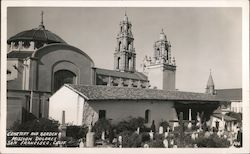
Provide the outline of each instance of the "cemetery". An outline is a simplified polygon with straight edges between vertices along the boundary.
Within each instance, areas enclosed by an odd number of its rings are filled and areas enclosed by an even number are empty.
[[[111,124],[110,120],[104,118],[99,120],[93,124],[89,125],[78,126],[70,125],[65,123],[65,111],[62,114],[62,122],[60,125],[58,121],[46,119],[35,119],[23,124],[14,126],[13,127],[8,134],[12,135],[19,134],[15,132],[35,132],[44,138],[52,140],[54,141],[50,143],[47,139],[48,144],[45,144],[45,140],[41,143],[37,142],[34,143],[30,142],[29,145],[22,145],[24,147],[32,147],[32,144],[38,144],[34,146],[47,147],[64,147],[87,148],[107,148],[105,147],[114,148],[200,148],[209,147],[217,148],[242,147],[242,131],[240,127],[234,130],[229,131],[225,128],[216,126],[217,127],[210,128],[206,125],[206,121],[203,121],[202,117],[199,117],[195,120],[183,120],[183,114],[181,111],[179,115],[179,120],[165,121],[161,121],[159,129],[157,129],[153,121],[150,127],[146,127],[144,118],[138,117],[137,118],[131,117],[116,124]],[[16,147],[21,145],[13,143],[8,146],[10,147]],[[14,140],[7,135],[7,143]]]

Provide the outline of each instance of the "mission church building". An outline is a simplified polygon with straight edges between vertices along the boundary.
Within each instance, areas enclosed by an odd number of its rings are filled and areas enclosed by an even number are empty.
[[[175,59],[171,57],[171,45],[163,31],[160,34],[160,39],[154,43],[154,53],[153,58],[147,56],[144,61],[144,73],[135,72],[135,57],[136,55],[134,47],[133,36],[131,30],[132,25],[128,20],[126,13],[123,20],[120,24],[120,31],[117,37],[117,46],[114,55],[114,70],[95,69],[97,77],[98,83],[105,83],[95,85],[73,84],[66,84],[50,97],[49,108],[49,117],[62,122],[62,112],[65,111],[65,122],[72,125],[90,125],[94,123],[99,119],[104,118],[111,120],[112,123],[117,123],[130,117],[141,117],[145,118],[146,125],[150,126],[154,120],[156,127],[163,121],[178,120],[179,113],[182,112],[186,121],[190,115],[194,121],[198,115],[202,113],[205,119],[209,120],[214,111],[222,104],[228,104],[227,100],[217,98],[214,94],[214,85],[208,85],[209,92],[203,93],[182,92],[175,89],[175,76],[176,68]],[[118,78],[118,84],[114,81]],[[99,72],[101,72],[99,77]]]
[[[126,14],[120,23],[116,46],[114,53],[114,69],[112,70],[95,67],[93,60],[83,51],[75,47],[70,45],[57,35],[45,28],[43,21],[43,14],[42,12],[40,25],[36,28],[29,30],[23,31],[9,38],[7,42],[9,46],[9,50],[7,54],[7,128],[11,128],[14,122],[26,122],[31,114],[38,118],[52,118],[61,122],[62,116],[62,112],[65,111],[65,122],[69,124],[80,125],[95,122],[101,118],[106,118],[115,123],[120,121],[129,117],[144,117],[148,126],[154,120],[157,127],[161,121],[177,120],[180,112],[184,113],[184,119],[187,119],[189,114],[192,114],[192,119],[196,119],[197,114],[203,112],[206,119],[208,120],[215,109],[216,109],[222,104],[229,104],[228,100],[217,97],[214,93],[214,85],[208,85],[209,90],[205,93],[197,93],[176,91],[175,82],[176,67],[175,60],[171,54],[171,45],[163,31],[160,34],[159,40],[154,43],[154,53],[153,57],[145,57],[143,64],[143,72],[136,72],[136,51],[134,47],[134,38],[132,32],[132,25]]]

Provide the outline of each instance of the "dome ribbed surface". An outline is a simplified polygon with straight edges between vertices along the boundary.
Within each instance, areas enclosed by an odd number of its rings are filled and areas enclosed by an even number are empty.
[[[21,32],[13,36],[7,40],[7,43],[10,44],[11,42],[26,41],[39,41],[41,42],[50,44],[51,43],[66,43],[65,41],[55,34],[53,33],[48,30],[40,28],[36,28],[38,29],[34,29]]]

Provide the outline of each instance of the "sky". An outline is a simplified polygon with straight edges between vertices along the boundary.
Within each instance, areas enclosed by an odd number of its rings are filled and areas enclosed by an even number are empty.
[[[36,7],[16,8],[8,8],[7,13],[7,39],[22,31],[38,27],[41,19],[40,14],[42,9],[44,12],[44,24],[46,29],[58,35],[69,44],[80,49],[91,57],[94,62],[96,67],[109,69],[113,69],[114,61],[113,55],[115,50],[116,41],[116,37],[119,31],[119,23],[123,18],[126,10],[129,20],[132,24],[132,31],[134,38],[134,45],[136,53],[136,70],[141,71],[141,66],[144,55],[153,56],[153,43],[158,40],[162,27],[167,37],[168,41],[170,41],[172,46],[171,51],[176,60],[177,69],[176,72],[176,88],[182,91],[204,92],[209,75],[210,69],[211,70],[216,89],[235,88],[242,88],[242,16],[241,8],[234,8],[218,7],[214,8],[170,7],[113,7],[77,7],[73,8],[65,7]]]

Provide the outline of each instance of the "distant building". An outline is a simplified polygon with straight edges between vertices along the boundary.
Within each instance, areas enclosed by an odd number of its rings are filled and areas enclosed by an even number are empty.
[[[240,113],[242,113],[242,88],[238,88],[234,89],[216,89],[216,95],[220,98],[228,100],[230,100],[231,103],[230,106],[227,107],[227,109],[233,112]]]

